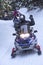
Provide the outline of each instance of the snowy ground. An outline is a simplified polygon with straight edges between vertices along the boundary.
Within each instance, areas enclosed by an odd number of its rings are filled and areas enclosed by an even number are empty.
[[[13,25],[13,21],[11,20],[8,21],[0,20],[0,65],[43,65],[43,10],[39,11],[38,10],[34,10],[29,12],[26,12],[26,9],[20,9],[20,12],[26,15],[26,19],[28,19],[29,15],[32,14],[34,18],[35,22],[36,23],[34,27],[36,28],[33,28],[38,30],[38,34],[37,32],[36,34],[38,41],[39,45],[40,44],[42,52],[42,55],[40,56],[37,55],[37,53],[33,54],[35,53],[24,55],[22,56],[18,55],[13,59],[12,60],[10,53],[11,55],[11,50],[14,45],[14,41],[15,37],[12,36],[12,33],[16,31],[14,30]]]

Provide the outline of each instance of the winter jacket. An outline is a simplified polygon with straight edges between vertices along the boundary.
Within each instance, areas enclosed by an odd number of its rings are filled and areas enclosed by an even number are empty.
[[[32,17],[31,21],[23,20],[18,24],[22,25],[26,23],[28,23],[29,26],[31,26],[35,25],[35,22],[33,18]]]

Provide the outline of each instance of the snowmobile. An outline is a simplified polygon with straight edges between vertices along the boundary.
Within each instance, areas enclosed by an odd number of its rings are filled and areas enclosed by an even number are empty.
[[[41,51],[39,43],[38,45],[37,42],[38,44],[37,39],[35,34],[37,31],[38,30],[33,30],[33,27],[27,25],[29,24],[27,22],[20,27],[20,31],[19,34],[15,33],[13,33],[13,36],[17,35],[16,36],[16,38],[14,43],[15,47],[15,48],[12,49],[12,54],[11,52],[12,59],[14,57],[19,53],[23,51],[24,53],[24,51],[35,50],[36,51],[37,50],[38,55],[41,55]]]

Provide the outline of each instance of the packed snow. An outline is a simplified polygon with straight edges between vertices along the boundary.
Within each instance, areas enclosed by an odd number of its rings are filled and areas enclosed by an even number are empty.
[[[25,8],[21,8],[19,11],[26,16],[26,21],[28,19],[29,21],[29,15],[32,14],[34,18],[35,22],[35,25],[33,26],[35,30],[38,30],[37,34],[36,32],[35,34],[38,40],[38,44],[40,45],[42,53],[42,56],[41,54],[39,57],[37,53],[32,53],[24,55],[20,56],[22,55],[17,55],[16,57],[12,59],[11,56],[11,51],[14,46],[14,43],[15,37],[12,36],[12,35],[15,31],[15,29],[13,27],[13,20],[6,21],[2,20],[0,20],[0,65],[43,65],[43,10],[39,11],[38,9],[27,12],[27,9]]]

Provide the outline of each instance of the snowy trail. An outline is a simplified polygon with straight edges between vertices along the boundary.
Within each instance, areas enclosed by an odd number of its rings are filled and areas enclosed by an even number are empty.
[[[7,52],[6,50],[8,50],[11,44],[11,39],[13,41],[12,35],[13,31],[13,27],[12,29],[13,26],[10,20],[10,23],[9,21],[5,21],[4,23],[4,21],[0,21],[0,46],[1,52],[0,52],[1,55],[6,53],[3,52]],[[3,53],[1,54],[2,51]],[[0,55],[0,57],[1,57],[1,56]]]
[[[4,21],[2,20],[2,21],[0,20],[0,65],[43,65],[43,10],[41,12],[36,13],[33,11],[35,13],[29,12],[29,14],[33,14],[34,15],[34,19],[35,19],[36,25],[34,26],[36,30],[37,29],[38,30],[38,33],[36,33],[36,35],[38,39],[38,41],[40,44],[42,50],[42,55],[40,56],[37,55],[37,53],[27,54],[27,55],[23,55],[22,57],[21,55],[17,55],[17,57],[15,57],[14,59],[11,58],[11,50],[14,45],[14,39],[16,38],[12,36],[12,33],[16,31],[14,31],[12,19],[11,21]],[[26,12],[23,12],[26,13]],[[28,15],[28,12],[27,15]],[[26,15],[26,14],[25,14]],[[27,19],[28,19],[28,18]]]

